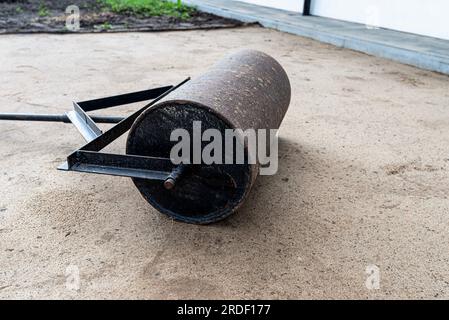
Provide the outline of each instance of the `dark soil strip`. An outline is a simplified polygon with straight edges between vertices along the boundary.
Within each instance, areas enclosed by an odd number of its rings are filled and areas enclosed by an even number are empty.
[[[164,16],[149,17],[114,13],[107,10],[96,0],[56,0],[52,1],[32,0],[0,0],[0,34],[19,33],[74,33],[66,29],[66,20],[68,16],[65,11],[69,5],[77,5],[80,9],[80,29],[75,33],[108,32],[155,31],[182,30],[228,28],[238,27],[246,24],[239,21],[228,19],[198,11],[193,11],[188,19],[181,19],[176,17]]]

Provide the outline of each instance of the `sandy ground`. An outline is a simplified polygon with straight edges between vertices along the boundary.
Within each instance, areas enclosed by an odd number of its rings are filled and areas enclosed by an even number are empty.
[[[129,179],[59,172],[54,168],[83,141],[71,125],[1,122],[0,129],[0,298],[439,298],[449,298],[449,104],[449,77],[270,30],[253,27],[232,30],[129,34],[0,36],[0,110],[6,112],[61,112],[71,108],[71,101],[93,98],[177,82],[188,75],[197,76],[225,53],[244,47],[260,49],[276,57],[288,71],[293,87],[292,103],[282,126],[280,148],[280,170],[277,176],[260,177],[248,200],[239,213],[216,225],[196,226],[173,222],[149,206],[138,193]],[[380,268],[380,290],[368,290],[366,268],[373,263]],[[80,271],[80,290],[70,290],[71,278],[66,271],[76,268]],[[124,146],[118,143],[111,150],[120,151]],[[113,114],[128,113],[131,106]]]

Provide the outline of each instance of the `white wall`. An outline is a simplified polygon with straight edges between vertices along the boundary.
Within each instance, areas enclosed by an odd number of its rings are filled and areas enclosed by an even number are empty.
[[[449,40],[449,0],[339,0],[312,0],[311,13],[314,15],[367,24],[375,25],[386,28],[441,38]],[[297,0],[291,0],[292,3]]]
[[[238,1],[245,2],[275,8],[302,13],[303,7],[303,0],[240,0]]]
[[[312,0],[311,9],[311,14],[314,15],[367,24],[412,33],[445,39],[449,40],[449,0],[337,0]],[[303,6],[303,0],[239,0],[245,2],[298,12],[302,12]]]

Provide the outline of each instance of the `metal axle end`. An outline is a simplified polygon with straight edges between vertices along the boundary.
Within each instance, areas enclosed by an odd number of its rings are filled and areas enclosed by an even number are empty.
[[[166,179],[163,184],[165,189],[167,190],[171,190],[176,186],[176,182],[179,181],[179,180],[185,171],[185,165],[181,164],[174,168],[170,174]]]

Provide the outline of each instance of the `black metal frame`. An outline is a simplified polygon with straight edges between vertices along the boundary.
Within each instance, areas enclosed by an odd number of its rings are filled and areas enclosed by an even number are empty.
[[[74,110],[67,114],[72,123],[75,125],[88,143],[68,156],[67,162],[61,165],[58,169],[68,171],[73,171],[111,175],[154,180],[160,180],[164,181],[171,178],[171,173],[176,169],[169,158],[160,158],[129,155],[124,155],[100,153],[100,151],[130,129],[137,117],[147,109],[178,88],[191,79],[187,78],[176,86],[169,86],[115,96],[105,98],[74,103]],[[103,133],[100,130],[87,112],[102,109],[143,101],[153,100],[146,105]]]
[[[160,158],[132,155],[101,153],[100,151],[129,130],[139,115],[191,79],[188,78],[174,86],[168,86],[98,99],[79,102],[73,102],[74,109],[62,115],[13,114],[9,113],[0,114],[0,120],[46,121],[72,123],[78,130],[87,142],[84,146],[76,150],[67,157],[67,161],[58,167],[59,170],[112,175],[154,180],[166,181],[167,188],[172,188],[179,177],[180,166],[174,166],[169,158]],[[91,116],[86,112],[124,105],[148,100],[152,100],[143,107],[126,118],[120,117]],[[102,132],[96,123],[112,123],[116,124],[106,132]]]

